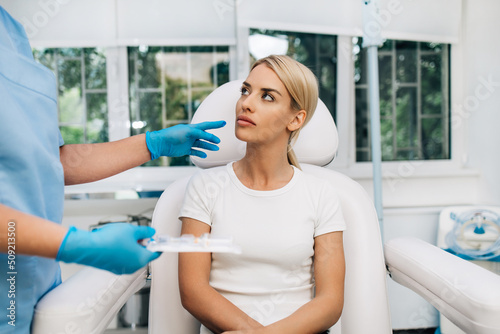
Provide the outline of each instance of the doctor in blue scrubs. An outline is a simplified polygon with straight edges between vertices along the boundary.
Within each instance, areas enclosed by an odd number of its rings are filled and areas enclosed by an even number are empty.
[[[108,143],[94,144],[64,145],[58,126],[56,85],[55,78],[51,71],[34,61],[30,45],[23,27],[0,6],[0,333],[29,333],[35,305],[42,296],[60,283],[60,269],[57,261],[87,265],[107,270],[119,274],[132,273],[158,257],[158,253],[150,252],[136,242],[154,235],[154,228],[124,224],[110,224],[98,230],[91,232],[61,226],[63,207],[64,186],[95,181],[108,177],[162,156],[196,155],[202,157],[207,155],[198,149],[217,150],[218,138],[204,130],[222,127],[226,122],[208,122],[190,125],[181,125]]]

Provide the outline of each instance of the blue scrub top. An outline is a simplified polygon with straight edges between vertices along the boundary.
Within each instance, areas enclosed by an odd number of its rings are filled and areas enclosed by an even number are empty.
[[[22,25],[15,21],[0,5],[0,203],[20,211],[34,215],[61,224],[63,210],[64,190],[63,170],[59,156],[59,148],[63,143],[58,127],[57,98],[56,81],[52,72],[34,61],[28,39]],[[29,333],[34,307],[39,299],[49,290],[60,283],[60,271],[58,263],[52,259],[38,257],[15,255],[15,268],[8,267],[8,254],[0,254],[0,333]],[[1,231],[2,235],[8,231]]]

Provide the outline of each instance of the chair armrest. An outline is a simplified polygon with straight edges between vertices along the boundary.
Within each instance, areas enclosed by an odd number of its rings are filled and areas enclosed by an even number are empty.
[[[146,268],[140,269],[136,273],[128,275],[116,275],[107,271],[86,267],[46,294],[38,303],[35,309],[32,327],[32,333],[102,333],[107,327],[113,318],[130,297],[145,285],[147,272]]]
[[[394,281],[413,290],[424,298],[440,311],[443,315],[467,333],[500,333],[500,276],[451,254],[437,247],[415,238],[403,237],[390,240],[385,243],[385,260],[390,275]]]

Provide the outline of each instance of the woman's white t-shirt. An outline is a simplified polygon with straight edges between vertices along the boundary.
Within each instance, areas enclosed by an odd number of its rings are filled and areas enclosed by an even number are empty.
[[[328,182],[303,172],[294,167],[294,175],[287,185],[277,190],[263,191],[249,189],[240,182],[233,170],[233,162],[228,165],[198,172],[190,181],[179,217],[188,217],[210,225],[212,237],[231,236],[236,244],[242,247],[242,254],[213,253],[210,277],[210,285],[226,298],[250,316],[262,324],[267,325],[286,317],[313,298],[313,273],[314,237],[331,232],[346,230],[338,196],[333,186]],[[201,333],[212,333],[202,326]]]

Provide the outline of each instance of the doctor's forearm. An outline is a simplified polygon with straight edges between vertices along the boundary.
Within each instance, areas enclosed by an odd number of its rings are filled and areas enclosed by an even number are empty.
[[[34,255],[52,258],[56,258],[60,246],[67,232],[67,228],[60,225],[41,218],[24,213],[4,205],[0,204],[0,252],[12,254]]]
[[[65,184],[70,185],[91,182],[106,178],[142,164],[151,160],[151,155],[146,145],[145,134],[130,137],[117,141],[105,143],[91,144],[81,144],[65,145],[60,148],[60,159],[64,169]]]

